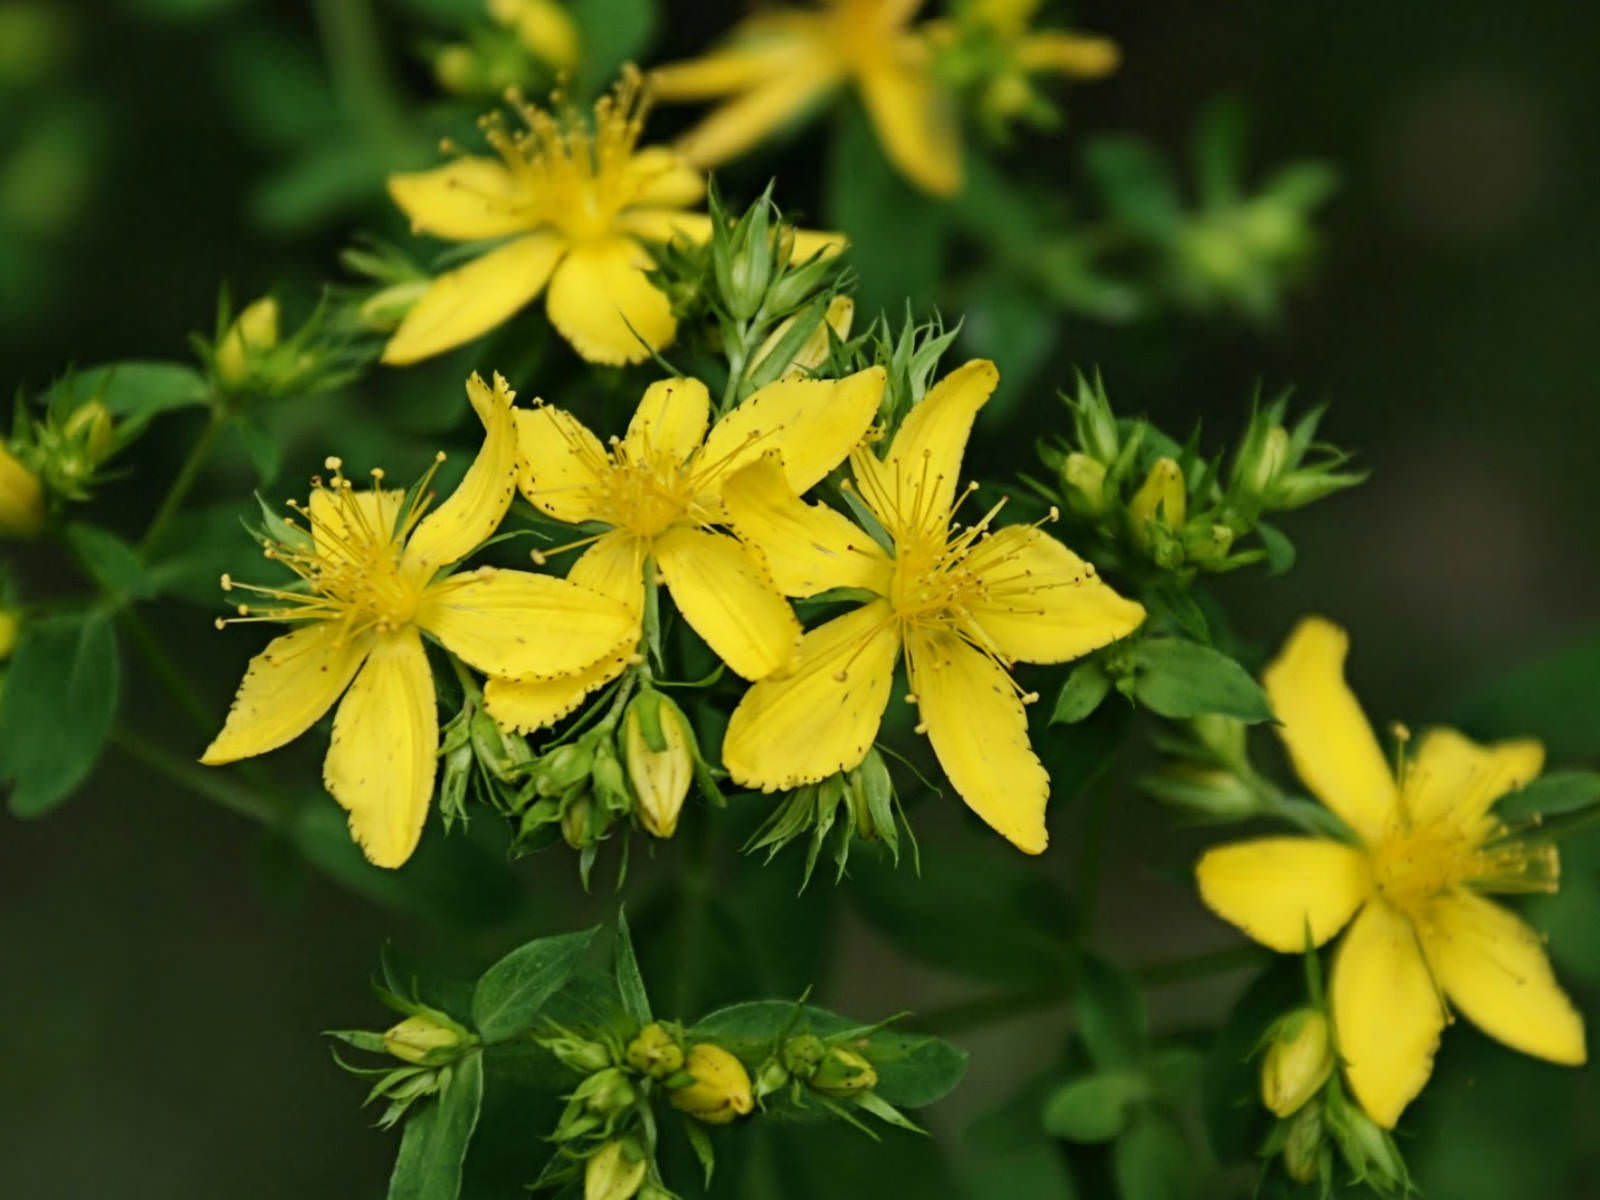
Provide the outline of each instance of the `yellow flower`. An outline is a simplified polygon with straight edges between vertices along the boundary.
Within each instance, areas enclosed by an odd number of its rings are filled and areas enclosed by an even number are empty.
[[[515,98],[525,129],[508,131],[497,113],[484,119],[485,136],[499,157],[463,156],[445,167],[390,177],[389,191],[416,231],[459,242],[507,238],[467,264],[437,277],[401,323],[384,350],[383,362],[406,365],[463,344],[507,320],[548,286],[546,305],[551,323],[587,360],[612,364],[641,361],[674,338],[677,324],[668,299],[645,276],[654,263],[647,245],[681,236],[698,243],[711,237],[710,217],[686,211],[704,196],[704,178],[675,152],[659,147],[637,148],[645,107],[637,74],[629,73],[614,92],[596,103],[592,130],[575,114],[554,115]]]
[[[805,634],[794,672],[752,686],[732,716],[723,749],[724,762],[735,782],[771,791],[814,782],[862,763],[875,738],[889,698],[897,655],[905,649],[912,696],[942,768],[972,811],[1027,853],[1043,851],[1049,778],[1028,742],[1025,699],[1006,668],[1015,661],[1057,663],[1078,657],[1130,633],[1143,621],[1144,608],[1119,596],[1064,545],[1030,525],[989,531],[999,506],[967,528],[954,525],[960,462],[973,420],[999,380],[993,363],[975,359],[947,376],[910,412],[883,460],[862,449],[851,457],[858,492],[894,542],[892,556],[837,511],[800,502],[774,455],[744,469],[724,486],[724,500],[735,531],[762,554],[779,586],[791,596],[809,596],[834,588],[863,588],[875,598]]]
[[[983,26],[1001,42],[1014,66],[1024,74],[1055,73],[1083,78],[1096,78],[1112,73],[1120,63],[1120,52],[1116,43],[1108,38],[1062,30],[1033,31],[1030,26],[1043,0],[973,0],[962,11],[963,20]]]
[[[409,858],[420,836],[434,784],[439,738],[434,686],[421,636],[425,631],[469,666],[495,675],[539,677],[581,670],[616,650],[633,628],[633,618],[618,602],[549,575],[485,568],[443,576],[442,571],[481,545],[500,523],[512,498],[517,463],[513,395],[498,375],[492,391],[475,375],[466,390],[487,431],[483,447],[453,495],[430,513],[426,481],[408,494],[381,488],[379,471],[370,490],[357,491],[330,458],[331,481],[317,482],[308,506],[297,509],[310,531],[294,527],[267,548],[267,556],[293,569],[305,586],[292,590],[223,582],[264,597],[264,607],[240,606],[239,619],[299,623],[252,660],[226,722],[200,761],[216,765],[268,752],[300,736],[343,695],[323,771],[326,787],[348,812],[351,832],[372,863],[396,868]]]
[[[820,10],[782,9],[748,20],[728,45],[701,58],[656,68],[650,76],[655,95],[665,101],[696,101],[727,97],[726,102],[680,139],[677,147],[697,166],[710,167],[742,154],[833,90],[848,83],[857,88],[890,161],[917,186],[935,195],[952,195],[962,187],[961,143],[952,98],[933,73],[928,41],[908,26],[922,0],[828,0]]]
[[[1309,837],[1269,837],[1207,851],[1196,866],[1200,892],[1209,907],[1259,942],[1287,954],[1323,944],[1349,925],[1332,965],[1330,999],[1339,1048],[1351,1089],[1372,1120],[1390,1128],[1427,1081],[1449,1003],[1491,1036],[1523,1052],[1560,1063],[1579,1065],[1586,1057],[1583,1021],[1556,982],[1537,933],[1510,911],[1484,898],[1484,893],[1553,890],[1559,870],[1555,848],[1514,841],[1490,810],[1495,800],[1539,775],[1543,747],[1528,740],[1481,746],[1446,728],[1428,732],[1396,779],[1343,675],[1348,636],[1325,619],[1303,620],[1263,677],[1288,752],[1303,783],[1354,831],[1356,843]]]
[[[522,46],[548,64],[562,70],[571,70],[576,66],[581,55],[580,35],[575,22],[563,6],[553,0],[488,0],[487,11],[492,19],[513,32]]]
[[[733,671],[747,679],[759,679],[791,665],[801,631],[788,604],[757,558],[735,539],[708,528],[724,520],[720,490],[731,473],[771,448],[784,451],[788,482],[799,492],[816,485],[860,443],[877,410],[886,377],[882,367],[872,367],[841,380],[781,380],[761,389],[709,429],[710,399],[704,384],[690,377],[660,381],[648,387],[624,437],[607,447],[570,413],[546,405],[517,413],[523,495],[544,512],[569,523],[598,522],[607,527],[572,566],[569,578],[614,598],[633,614],[635,641],[644,604],[643,564],[650,558],[682,616]],[[627,665],[633,645],[575,677],[545,682],[490,680],[485,689],[486,708],[502,725],[522,730],[536,729],[572,712],[589,692],[617,677]]]
[[[43,529],[45,517],[43,490],[38,476],[14,456],[4,445],[0,443],[0,537],[25,538],[32,537]]]

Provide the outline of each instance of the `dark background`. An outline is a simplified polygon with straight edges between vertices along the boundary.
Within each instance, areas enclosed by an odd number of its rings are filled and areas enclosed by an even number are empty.
[[[1370,484],[1291,520],[1301,564],[1286,580],[1231,580],[1225,593],[1244,637],[1269,648],[1301,610],[1323,610],[1354,630],[1353,679],[1375,720],[1447,718],[1464,692],[1528,657],[1595,632],[1600,563],[1594,530],[1594,327],[1600,308],[1594,10],[1567,4],[1454,0],[1448,4],[1079,4],[1075,22],[1120,40],[1126,64],[1117,78],[1075,92],[1068,131],[1040,143],[1038,156],[1071,185],[1074,133],[1130,129],[1180,153],[1197,107],[1223,90],[1240,94],[1253,114],[1257,163],[1312,156],[1335,163],[1345,182],[1325,214],[1326,254],[1274,329],[1177,315],[1125,330],[1067,318],[1043,381],[1065,383],[1072,365],[1101,366],[1120,408],[1221,433],[1237,427],[1256,382],[1332,404],[1324,430],[1374,471]],[[73,804],[45,821],[0,830],[0,1194],[22,1197],[380,1196],[393,1143],[356,1111],[361,1086],[335,1070],[317,1030],[383,1020],[365,987],[382,939],[412,940],[476,965],[508,945],[503,930],[464,935],[372,905],[305,871],[248,823],[146,777],[114,754]],[[323,279],[347,228],[395,225],[380,206],[353,210],[311,238],[262,227],[259,182],[282,165],[283,150],[239,120],[230,70],[240,40],[284,38],[315,49],[318,24],[299,4],[104,2],[48,5],[59,40],[38,55],[0,53],[16,103],[0,106],[0,338],[9,382],[38,389],[68,363],[185,355],[189,330],[208,330],[220,279],[245,298],[281,281]],[[1454,1030],[1441,1059],[1440,1097],[1419,1108],[1417,1157],[1431,1196],[1600,1195],[1577,1171],[1596,1129],[1594,1088]],[[1229,938],[1178,882],[1131,862],[1168,823],[1143,800],[1117,811],[1113,845],[1130,857],[1101,907],[1102,945],[1128,964]],[[961,996],[961,985],[906,962],[854,922],[824,999],[866,1017]],[[976,1053],[972,1077],[936,1120],[949,1131],[1004,1092],[1054,1025],[1026,1020],[960,1041]],[[249,639],[212,635],[209,610],[172,605],[151,617],[185,644],[219,717]],[[657,59],[693,50],[730,22],[732,5],[669,5]],[[1043,386],[1004,429],[980,426],[975,450],[998,474],[1011,447],[1059,418]],[[521,864],[528,888],[573,921],[610,903],[577,901],[566,863],[549,856]],[[814,209],[820,132],[795,142],[780,166],[780,200]],[[1157,1007],[1169,1026],[1220,1011],[1236,983],[1225,980]],[[115,492],[131,512],[147,511],[161,474],[157,470]],[[267,769],[313,781],[315,749],[270,758]],[[180,422],[169,441],[141,450],[175,465],[187,446]],[[1057,847],[1044,869],[1067,873],[1069,847]],[[216,494],[242,494],[248,484],[223,475]],[[407,65],[404,82],[425,90],[425,74]],[[1174,863],[1193,839],[1170,837]]]

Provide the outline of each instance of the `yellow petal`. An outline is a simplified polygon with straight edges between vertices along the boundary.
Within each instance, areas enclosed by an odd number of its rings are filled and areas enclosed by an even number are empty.
[[[339,707],[324,768],[324,785],[347,812],[352,835],[373,864],[394,869],[405,863],[420,839],[433,790],[438,748],[438,724],[434,688],[424,649],[415,629],[380,638]]]
[[[408,365],[463,344],[498,326],[522,308],[542,290],[568,247],[564,237],[542,232],[520,237],[436,278],[406,316],[385,347],[381,361],[391,365]]]
[[[774,450],[780,452],[791,488],[799,495],[818,483],[862,441],[876,414],[887,376],[883,367],[876,365],[839,380],[781,380],[762,388],[715,424],[695,465],[711,493],[735,470]]]
[[[533,732],[553,724],[578,709],[589,694],[616,679],[628,665],[625,657],[615,656],[603,659],[592,666],[574,674],[548,679],[511,680],[492,677],[486,681],[484,689],[485,708],[493,719],[504,728],[521,733]]]
[[[1369,723],[1342,676],[1349,638],[1342,629],[1319,617],[1307,617],[1297,625],[1279,655],[1263,672],[1263,684],[1280,725],[1279,730],[1300,779],[1320,800],[1339,815],[1368,844],[1375,842],[1382,834],[1394,809],[1396,790],[1392,774]]]
[[[502,376],[495,374],[492,391],[475,372],[465,384],[469,400],[484,426],[485,435],[478,454],[452,495],[422,520],[406,544],[405,561],[427,575],[473,552],[495,532],[505,515],[515,493],[518,476],[518,437],[512,409],[514,395]]]
[[[848,295],[836,295],[830,302],[822,320],[789,362],[781,377],[786,380],[805,379],[827,359],[831,345],[830,331],[841,340],[848,338],[853,319],[853,301]],[[753,357],[752,361],[762,365],[798,319],[798,314],[785,319],[773,330]]]
[[[649,545],[638,537],[620,530],[612,530],[599,538],[579,557],[568,573],[569,580],[615,600],[637,618],[642,612],[644,600],[642,571]]]
[[[1048,845],[1044,818],[1050,780],[1029,742],[1025,708],[1010,676],[1001,666],[947,631],[914,631],[908,639],[909,675],[921,719],[944,773],[971,810],[1025,853],[1040,854]]]
[[[661,575],[681,615],[732,670],[746,679],[759,679],[792,666],[801,634],[799,623],[759,561],[733,538],[680,524],[669,529],[654,541],[653,550]]]
[[[617,364],[640,362],[672,341],[678,326],[667,297],[650,283],[644,272],[653,265],[649,254],[631,238],[621,237],[575,246],[551,279],[546,309],[554,326],[582,357],[594,363]]]
[[[457,242],[499,237],[527,230],[533,224],[528,193],[500,160],[483,157],[465,157],[433,170],[391,175],[387,185],[392,198],[410,220],[413,233],[425,233]]]
[[[844,252],[848,248],[849,238],[841,232],[809,230],[795,228],[793,232],[793,240],[790,248],[789,259],[791,263],[805,263],[820,254],[830,256]],[[849,328],[847,320],[840,336],[845,337]],[[828,321],[833,322],[834,309],[830,307]]]
[[[1026,72],[1052,72],[1079,78],[1098,78],[1114,72],[1120,63],[1120,50],[1116,42],[1108,38],[1057,31],[1047,31],[1029,35],[1019,42],[1016,52],[1017,65]]]
[[[756,683],[746,692],[730,719],[723,747],[723,761],[735,783],[768,791],[796,787],[857,766],[864,759],[875,738],[891,692],[899,638],[888,604],[876,601],[838,617],[805,634],[793,672]]]
[[[908,42],[903,52],[882,55],[856,76],[870,118],[888,158],[915,186],[938,197],[950,196],[960,191],[963,180],[960,133],[952,98],[930,69],[923,54],[912,51]]]
[[[682,209],[698,204],[706,192],[705,176],[696,169],[678,152],[665,146],[639,148],[630,161],[627,168],[634,187],[630,207],[653,209]]]
[[[262,754],[287,744],[320,719],[354,677],[372,643],[371,637],[348,638],[341,622],[316,622],[277,638],[251,660],[222,729],[199,760],[206,765],[217,765]]]
[[[723,486],[723,498],[730,523],[740,538],[761,557],[781,591],[790,596],[811,596],[833,588],[856,587],[887,594],[893,564],[876,543],[845,516],[821,504],[808,505],[795,494],[784,473],[782,459],[774,451],[734,473]]]
[[[1361,910],[1336,952],[1330,980],[1331,1006],[1350,1089],[1373,1121],[1391,1129],[1408,1103],[1420,1092],[1430,1075],[1445,1015],[1412,926],[1398,911],[1382,900],[1373,900]]]
[[[1358,849],[1334,840],[1299,837],[1269,837],[1225,845],[1208,850],[1198,862],[1196,872],[1200,895],[1210,909],[1257,941],[1281,953],[1302,953],[1308,932],[1314,946],[1320,946],[1342,929],[1373,890],[1371,872],[1365,855]]]
[[[1526,739],[1481,746],[1453,730],[1441,728],[1428,731],[1421,739],[1407,765],[1402,788],[1403,808],[1414,825],[1447,821],[1466,829],[1476,824],[1502,795],[1527,785],[1538,776],[1543,767],[1544,749],[1538,741]]]
[[[610,457],[598,438],[576,418],[564,410],[545,404],[530,410],[515,411],[519,466],[518,486],[530,503],[556,519],[575,524],[604,518],[608,513]]]
[[[1586,1060],[1584,1021],[1555,979],[1539,935],[1511,911],[1464,889],[1440,897],[1431,905],[1423,936],[1435,976],[1452,1004],[1488,1035],[1518,1051],[1566,1065],[1582,1065]]]
[[[711,400],[706,386],[698,379],[684,377],[657,381],[649,385],[631,419],[623,442],[629,458],[635,463],[657,465],[671,470],[686,462],[703,440],[709,423]]]
[[[944,530],[957,495],[961,463],[976,415],[988,400],[998,382],[1000,373],[991,361],[971,360],[942,378],[905,417],[883,461],[864,449],[855,455],[852,466],[864,498],[890,531]]]
[[[828,59],[819,55],[806,55],[792,60],[780,71],[713,110],[708,116],[678,139],[675,147],[694,165],[708,169],[735,158],[781,129],[839,81],[838,68]]]
[[[1029,525],[1004,528],[979,544],[966,559],[966,567],[976,572],[984,587],[983,599],[969,608],[985,642],[1009,660],[1042,663],[1058,663],[1082,656],[1130,633],[1144,621],[1145,611],[1138,603],[1123,598],[1101,580],[1095,569],[1054,538]]]
[[[680,238],[696,245],[701,245],[711,240],[714,230],[711,218],[704,214],[660,208],[633,208],[618,214],[617,225],[639,239],[649,242],[669,243]]]
[[[791,39],[769,38],[746,41],[697,58],[656,67],[649,72],[650,93],[657,99],[668,103],[710,99],[755,87],[788,70],[796,60],[807,54],[804,45]]]
[[[630,641],[637,624],[633,614],[616,600],[555,576],[492,568],[482,568],[440,581],[426,590],[415,620],[461,660],[489,675],[507,678],[560,676],[587,668]]]

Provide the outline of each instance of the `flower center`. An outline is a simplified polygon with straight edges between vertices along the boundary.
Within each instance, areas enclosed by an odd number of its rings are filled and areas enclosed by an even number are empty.
[[[824,39],[834,53],[854,70],[862,71],[892,55],[895,36],[908,22],[917,5],[903,0],[835,0],[822,17]]]
[[[620,453],[609,471],[608,504],[611,514],[611,523],[645,539],[656,537],[676,521],[687,518],[697,521],[710,515],[699,512],[692,480],[689,474],[668,461],[638,462]]]
[[[888,598],[897,618],[904,626],[933,627],[960,627],[967,605],[981,594],[982,584],[966,564],[964,546],[954,554],[942,533],[918,536],[897,544]]]
[[[1525,842],[1503,835],[1503,827],[1492,827],[1487,840],[1482,833],[1445,820],[1395,829],[1369,850],[1376,888],[1384,898],[1414,920],[1423,920],[1431,901],[1456,887],[1468,886],[1484,892],[1554,892],[1560,869],[1555,846]]]

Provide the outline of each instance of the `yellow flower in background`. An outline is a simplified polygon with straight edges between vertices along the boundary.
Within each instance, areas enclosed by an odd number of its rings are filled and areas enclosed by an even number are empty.
[[[1130,633],[1143,621],[1145,611],[1101,582],[1091,566],[1033,525],[990,530],[999,506],[968,527],[951,522],[960,499],[958,472],[973,420],[999,380],[993,363],[976,359],[948,375],[911,410],[883,460],[863,448],[851,456],[857,491],[894,542],[891,555],[846,517],[823,505],[805,505],[788,482],[782,447],[732,476],[722,491],[732,526],[765,560],[779,586],[790,596],[810,596],[835,588],[865,589],[873,599],[805,634],[794,671],[753,685],[732,715],[723,748],[724,763],[735,782],[769,791],[796,787],[857,766],[872,746],[888,701],[898,654],[905,651],[912,699],[943,770],[969,807],[997,831],[1029,854],[1044,850],[1048,775],[1029,744],[1024,696],[1007,669],[1013,662],[1058,663],[1078,657]]]
[[[956,36],[956,25],[972,29],[996,42],[1004,65],[990,82],[984,103],[996,116],[1010,116],[1026,106],[1029,94],[1029,76],[1054,74],[1083,79],[1101,78],[1114,72],[1120,63],[1120,48],[1109,38],[1063,30],[1033,30],[1032,23],[1042,5],[1042,0],[971,0],[958,7],[955,23],[940,23],[933,31],[936,42]]]
[[[521,45],[543,61],[561,70],[570,70],[577,66],[581,53],[581,41],[577,26],[563,5],[553,0],[487,0],[487,12],[494,21],[512,31]]]
[[[1450,1004],[1489,1035],[1515,1049],[1562,1064],[1579,1065],[1586,1059],[1584,1022],[1555,980],[1537,932],[1484,894],[1555,890],[1559,864],[1554,846],[1517,842],[1490,810],[1497,798],[1530,782],[1542,769],[1543,749],[1527,740],[1481,746],[1448,729],[1429,730],[1396,778],[1342,673],[1349,640],[1342,630],[1318,617],[1302,621],[1263,678],[1291,759],[1306,787],[1351,828],[1356,843],[1309,837],[1268,837],[1207,851],[1196,866],[1200,892],[1208,906],[1257,941],[1287,954],[1325,943],[1349,925],[1331,966],[1330,1001],[1339,1047],[1350,1089],[1373,1120],[1390,1129],[1427,1081]]]
[[[675,152],[661,147],[637,148],[646,104],[636,71],[628,73],[614,92],[596,103],[592,127],[574,112],[555,115],[518,99],[513,102],[525,128],[508,131],[497,112],[484,119],[485,136],[499,157],[463,156],[443,168],[390,177],[389,192],[417,231],[460,243],[506,238],[463,266],[438,276],[404,319],[384,349],[384,363],[410,364],[470,341],[502,323],[545,291],[549,320],[586,360],[611,364],[639,362],[674,339],[677,324],[667,297],[645,277],[654,264],[648,246],[680,236],[699,243],[711,235],[710,217],[687,211],[704,197],[704,178]]]
[[[32,537],[43,529],[45,518],[43,489],[38,476],[13,455],[7,447],[0,443],[0,537],[23,538]]]
[[[759,560],[735,539],[708,527],[724,521],[721,490],[728,475],[772,448],[785,453],[786,479],[798,492],[811,488],[843,461],[866,433],[877,411],[886,378],[882,367],[872,367],[843,379],[779,381],[762,388],[710,428],[710,397],[703,383],[690,377],[659,381],[648,388],[623,437],[606,446],[570,413],[548,405],[517,413],[522,492],[539,510],[568,523],[598,522],[606,527],[573,565],[568,578],[612,597],[633,615],[635,642],[644,604],[644,563],[650,558],[683,617],[731,669],[746,679],[758,679],[791,666],[801,632],[793,613]],[[634,649],[631,640],[622,651],[574,677],[547,681],[490,680],[485,690],[486,708],[502,725],[525,731],[541,727],[573,711],[588,693],[620,675]]]
[[[681,138],[677,147],[698,167],[711,167],[744,153],[836,89],[848,84],[857,88],[888,158],[913,184],[934,195],[949,196],[962,187],[961,136],[952,97],[933,72],[931,47],[909,24],[922,0],[830,0],[818,9],[782,9],[754,17],[737,30],[727,45],[697,59],[655,68],[650,77],[655,96],[664,101],[724,100],[723,104]]]
[[[292,569],[304,586],[292,590],[235,583],[225,575],[224,586],[262,596],[261,608],[241,604],[238,620],[298,623],[252,660],[223,728],[200,761],[217,765],[269,752],[305,733],[342,695],[324,768],[326,788],[348,812],[351,833],[373,863],[396,868],[408,859],[420,838],[434,784],[439,737],[434,686],[421,635],[427,632],[458,658],[486,674],[538,677],[584,669],[628,638],[633,619],[618,602],[552,576],[487,568],[440,576],[441,571],[479,547],[496,530],[512,499],[517,468],[513,395],[498,375],[492,390],[474,375],[466,390],[486,430],[484,445],[453,495],[430,513],[427,480],[408,493],[383,488],[377,470],[371,489],[358,492],[330,458],[331,480],[317,483],[306,507],[296,509],[309,529],[286,523],[284,536],[268,544],[266,556]]]

